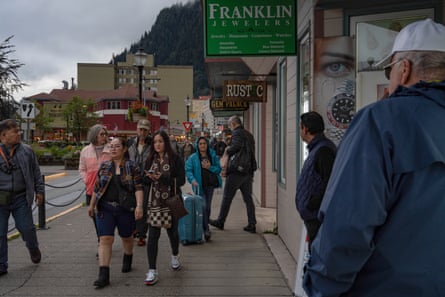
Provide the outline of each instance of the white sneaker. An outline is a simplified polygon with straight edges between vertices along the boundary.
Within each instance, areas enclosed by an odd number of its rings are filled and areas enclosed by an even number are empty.
[[[153,269],[149,269],[147,275],[146,273],[146,277],[145,281],[144,281],[147,286],[152,285],[154,285],[158,280],[158,274],[157,270]]]
[[[176,256],[172,255],[171,258],[171,266],[173,270],[178,270],[182,267],[181,266],[179,259],[179,255]]]

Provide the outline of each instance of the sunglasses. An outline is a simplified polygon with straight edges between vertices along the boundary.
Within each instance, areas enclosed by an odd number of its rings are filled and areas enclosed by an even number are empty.
[[[393,66],[398,63],[402,61],[404,59],[399,59],[397,60],[396,60],[389,64],[385,66],[384,66],[383,70],[384,68],[384,73],[387,80],[390,80],[390,74],[392,69],[392,65]]]
[[[105,132],[101,132],[103,133],[98,134],[103,137],[103,136],[107,136],[109,134]]]

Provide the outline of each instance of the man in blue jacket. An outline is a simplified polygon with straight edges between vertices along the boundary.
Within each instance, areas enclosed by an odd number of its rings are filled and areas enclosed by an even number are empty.
[[[335,144],[324,135],[325,126],[322,116],[316,112],[312,111],[300,115],[300,136],[307,145],[309,153],[305,161],[298,181],[295,200],[297,209],[306,227],[307,233],[309,240],[309,250],[321,224],[317,217],[318,212],[329,180],[335,158],[336,150]]]
[[[407,25],[397,36],[390,56],[383,61],[389,82],[390,97],[362,109],[355,116],[340,146],[328,186],[320,209],[319,218],[322,224],[312,246],[312,251],[304,278],[304,288],[309,296],[347,296],[374,297],[445,296],[444,252],[445,248],[445,94],[445,27],[428,19]]]

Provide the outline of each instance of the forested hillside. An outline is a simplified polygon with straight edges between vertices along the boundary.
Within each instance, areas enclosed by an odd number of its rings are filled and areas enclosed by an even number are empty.
[[[161,10],[154,24],[150,30],[142,35],[141,39],[130,46],[130,48],[116,56],[116,61],[124,61],[127,52],[134,53],[141,47],[147,53],[155,55],[155,65],[193,65],[194,69],[194,95],[195,97],[209,94],[208,84],[204,65],[203,30],[202,15],[199,0],[185,4],[176,4],[168,8]]]

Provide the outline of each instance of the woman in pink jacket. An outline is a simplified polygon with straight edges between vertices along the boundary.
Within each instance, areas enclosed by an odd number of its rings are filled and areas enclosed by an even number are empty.
[[[88,138],[90,144],[83,148],[80,154],[79,167],[79,171],[80,175],[84,182],[86,187],[86,202],[87,206],[89,205],[91,200],[91,196],[93,192],[97,174],[98,169],[100,164],[104,161],[110,160],[111,158],[110,152],[108,144],[108,134],[106,128],[100,124],[96,124],[89,129]]]

